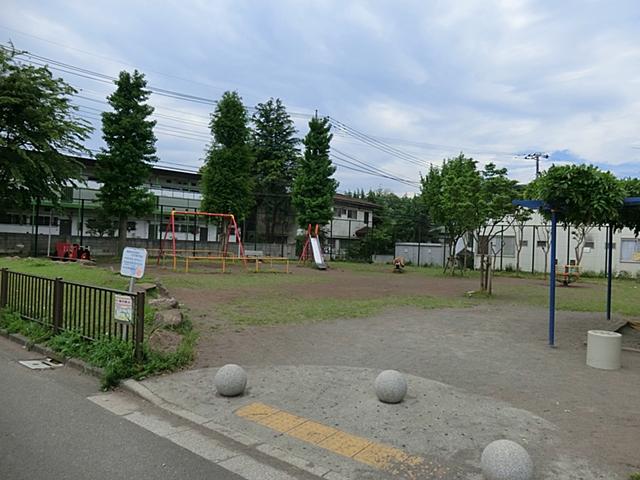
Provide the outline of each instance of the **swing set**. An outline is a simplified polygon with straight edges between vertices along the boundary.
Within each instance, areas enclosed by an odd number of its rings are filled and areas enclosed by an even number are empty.
[[[203,261],[209,262],[214,265],[220,263],[222,273],[226,273],[229,265],[241,262],[245,270],[248,271],[248,262],[255,262],[254,272],[261,272],[260,266],[268,263],[272,272],[275,264],[284,264],[285,272],[289,274],[289,259],[286,258],[247,256],[234,214],[213,213],[198,211],[185,211],[171,210],[170,217],[163,237],[161,237],[156,263],[157,266],[164,265],[166,258],[170,258],[173,271],[177,271],[179,259],[183,260],[185,273],[189,272],[190,268],[198,262]],[[195,240],[197,221],[200,216],[209,219],[214,218],[221,219],[226,226],[221,250],[196,250],[195,245]],[[180,229],[176,222],[176,216],[195,216],[193,228],[194,242],[194,249],[177,249],[176,242]],[[237,253],[231,252],[228,246],[234,242],[237,246]],[[170,249],[164,248],[170,240]]]

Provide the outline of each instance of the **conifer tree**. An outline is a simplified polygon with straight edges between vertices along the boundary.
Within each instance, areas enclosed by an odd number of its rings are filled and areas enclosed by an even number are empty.
[[[222,95],[211,118],[210,126],[213,137],[213,142],[207,153],[206,162],[202,169],[201,185],[203,198],[201,208],[205,211],[216,213],[233,213],[238,221],[247,217],[254,203],[254,181],[252,177],[253,155],[250,143],[250,130],[248,124],[249,120],[247,112],[238,93],[228,91]]]
[[[155,109],[146,103],[150,96],[143,74],[135,70],[132,74],[123,70],[115,82],[117,88],[107,99],[113,111],[102,113],[102,122],[103,138],[106,145],[97,156],[96,172],[98,179],[102,184],[98,197],[104,214],[118,219],[118,254],[122,253],[126,243],[128,218],[144,216],[152,213],[155,203],[155,197],[145,186],[148,180],[153,163],[157,161],[155,144],[156,140],[153,131],[156,122],[149,118]]]
[[[321,118],[313,117],[309,123],[309,131],[303,141],[305,147],[304,154],[297,169],[292,190],[292,202],[297,214],[298,225],[302,228],[306,228],[308,224],[317,224],[324,226],[331,220],[333,215],[332,208],[338,183],[332,176],[336,169],[333,165],[329,155],[332,136],[330,132],[331,127],[328,118]]]
[[[296,132],[294,124],[280,99],[270,99],[265,103],[261,103],[257,105],[253,118],[254,127],[253,136],[253,143],[255,155],[254,174],[256,183],[255,187],[259,204],[263,207],[267,218],[267,241],[274,241],[274,227],[286,221],[289,202],[288,194],[291,190],[294,172],[299,156],[298,145],[301,141],[293,136]]]

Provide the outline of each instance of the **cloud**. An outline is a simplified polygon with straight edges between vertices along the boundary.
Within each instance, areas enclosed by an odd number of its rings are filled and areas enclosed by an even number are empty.
[[[463,151],[484,163],[492,161],[508,168],[513,176],[524,182],[533,178],[535,166],[517,155],[529,151],[546,151],[567,161],[592,162],[621,175],[631,175],[640,159],[639,138],[640,112],[640,5],[631,0],[622,0],[613,7],[603,2],[502,0],[441,2],[406,1],[401,3],[329,0],[322,2],[229,0],[165,2],[158,5],[119,1],[100,3],[5,1],[2,25],[55,42],[55,44],[0,29],[5,38],[12,38],[18,47],[113,76],[120,69],[138,66],[155,86],[215,99],[228,89],[237,89],[249,105],[279,96],[292,111],[310,114],[316,109],[423,161],[420,167],[402,155],[394,155],[351,138],[336,136],[337,147],[368,163],[405,178],[416,179],[428,164]],[[212,108],[175,99],[152,96],[159,113],[184,119],[157,118],[165,131],[178,128],[206,135],[205,123]],[[160,158],[169,162],[198,165],[205,143],[158,133]],[[379,187],[405,192],[408,186],[339,168],[337,175],[343,189]],[[99,92],[94,96],[103,98],[113,86],[68,75],[71,83]],[[307,119],[297,115],[296,125],[304,136]]]

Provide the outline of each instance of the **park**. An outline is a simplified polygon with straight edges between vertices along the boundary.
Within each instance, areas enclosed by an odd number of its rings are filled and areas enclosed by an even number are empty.
[[[452,147],[432,161],[411,151],[443,146],[420,141],[404,146],[392,137],[369,134],[327,114],[288,111],[280,97],[250,104],[233,87],[213,98],[160,87],[137,68],[110,75],[20,50],[11,43],[0,45],[0,84],[3,121],[0,148],[0,334],[14,344],[0,352],[14,385],[3,394],[17,406],[0,420],[9,423],[24,401],[45,399],[44,391],[80,393],[79,405],[91,412],[78,419],[79,439],[112,421],[101,433],[114,436],[122,417],[166,441],[160,463],[163,468],[185,449],[219,469],[250,479],[377,479],[559,480],[640,479],[640,186],[633,160],[616,169],[561,150],[548,153],[498,152]],[[203,143],[197,153],[162,147],[156,135],[168,134]],[[51,69],[102,84],[98,99],[51,73]],[[506,166],[505,155],[536,162],[535,174]],[[156,104],[160,102],[192,102],[208,110],[193,114]],[[66,402],[51,400],[38,414],[56,420]],[[395,158],[385,170],[373,164],[377,154]],[[364,190],[362,175],[389,183]],[[119,446],[146,448],[150,437],[130,445],[123,436]],[[101,103],[101,109],[74,104],[77,99]],[[161,123],[182,121],[175,131]],[[341,186],[345,169],[353,176]],[[384,114],[392,124],[400,115]],[[125,454],[111,444],[105,450]]]

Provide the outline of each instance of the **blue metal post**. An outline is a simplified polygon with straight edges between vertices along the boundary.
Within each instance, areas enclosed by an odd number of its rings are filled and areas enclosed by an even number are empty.
[[[556,212],[552,210],[551,227],[551,254],[550,285],[549,308],[549,332],[548,337],[550,346],[555,346],[555,301],[556,279],[556,252],[557,234],[556,236],[557,219]]]
[[[611,224],[608,229],[608,248],[607,246],[608,255],[607,262],[608,260],[607,277],[607,310],[606,315],[607,320],[611,320],[611,312],[612,290],[612,268],[613,246],[613,233],[614,229]]]

